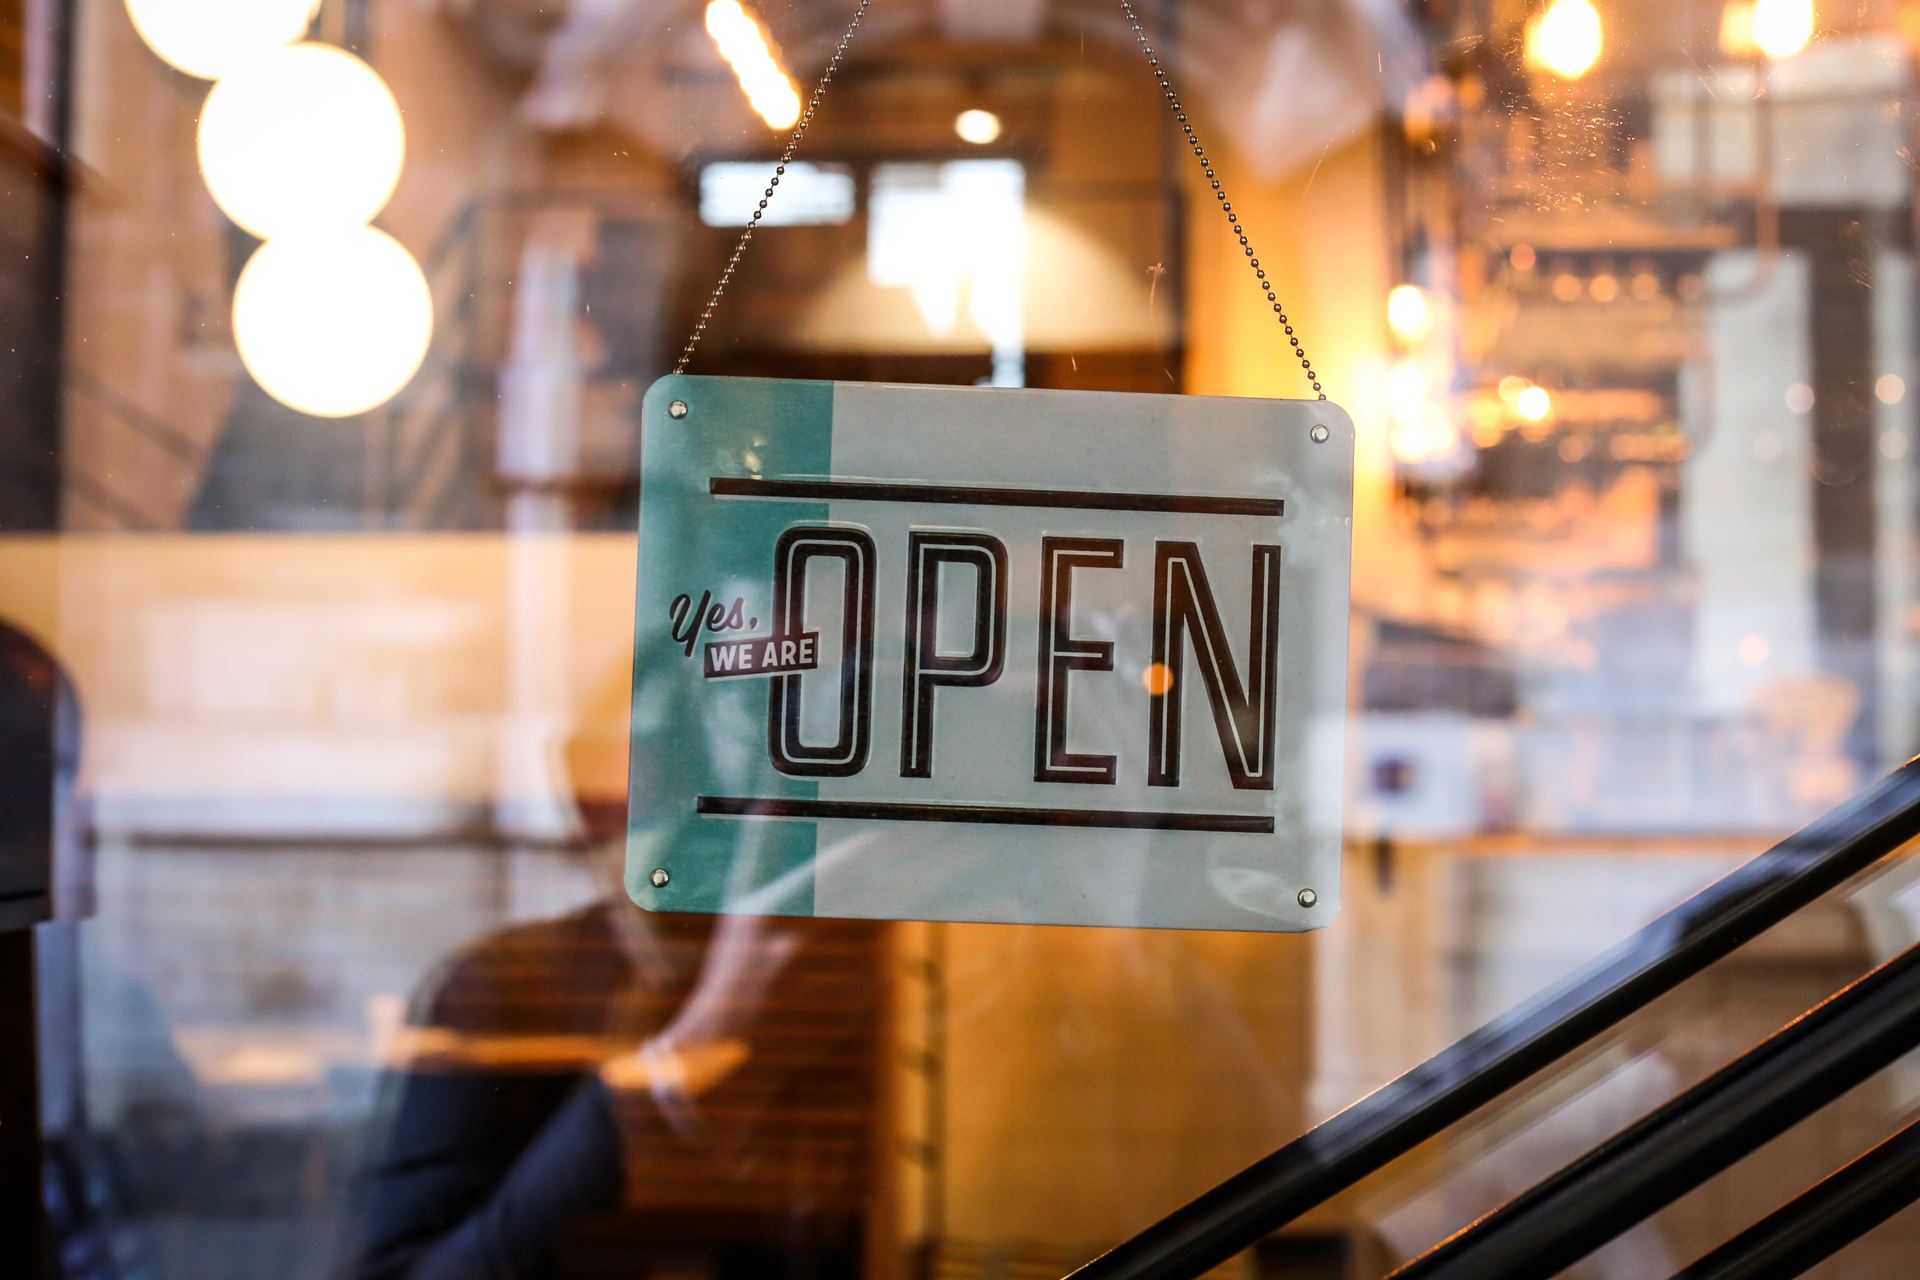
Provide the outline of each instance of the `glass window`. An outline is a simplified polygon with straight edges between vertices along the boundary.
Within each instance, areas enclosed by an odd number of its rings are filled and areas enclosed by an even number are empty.
[[[1892,0],[1480,0],[1134,3],[1178,112],[1117,2],[874,0],[842,49],[855,1],[15,0],[0,17],[0,995],[0,1059],[0,1115],[38,1108],[39,1135],[0,1123],[0,1197],[40,1197],[39,1229],[59,1277],[1004,1277],[1067,1273],[1566,976],[1781,838],[1843,805],[1920,750],[1920,508],[1915,238],[1916,9]],[[1085,490],[1144,467],[1252,478],[1283,456],[1234,444],[1216,398],[1331,399],[1354,425],[1349,611],[1346,707],[1296,742],[1308,817],[1342,831],[1325,928],[1187,930],[643,912],[630,900],[629,823],[656,781],[766,752],[765,698],[738,722],[694,725],[635,639],[651,386],[681,363],[703,378],[939,386],[996,406],[1030,393],[1130,392],[1182,432],[1164,459],[1085,449]],[[1904,850],[1789,916],[1513,1092],[1248,1246],[1219,1273],[1254,1278],[1380,1276],[1483,1216],[1920,939],[1920,902]],[[1920,1101],[1910,1055],[1608,1241],[1579,1275],[1669,1275],[1895,1130]],[[1072,675],[1139,715],[1172,676],[1128,649],[1129,614],[1090,587],[1077,618],[1118,658]],[[1894,1216],[1813,1275],[1906,1277],[1916,1220]],[[1054,438],[1024,420],[1014,457],[973,455],[1030,484]],[[1217,575],[1222,629],[1239,651],[1253,588]],[[798,418],[737,451],[740,473],[765,479]],[[1010,627],[1004,693],[1035,670],[1038,627]],[[1185,724],[1210,749],[1233,718],[1195,691]],[[883,443],[914,462],[936,423],[903,422]],[[955,596],[987,582],[977,558],[942,580]],[[968,637],[936,625],[933,650],[958,664]],[[1025,771],[1032,722],[993,764]]]

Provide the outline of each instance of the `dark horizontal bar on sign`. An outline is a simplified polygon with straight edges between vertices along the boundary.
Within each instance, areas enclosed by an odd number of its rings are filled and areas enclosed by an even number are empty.
[[[1285,513],[1282,499],[925,484],[912,482],[819,480],[775,480],[735,477],[712,477],[709,493],[722,497],[777,499],[846,500],[935,504],[1158,512],[1189,514],[1278,517]]]
[[[710,816],[901,821],[1216,832],[1221,833],[1272,834],[1276,828],[1271,815],[1253,815],[1047,808],[965,804],[876,802],[760,797],[700,796],[697,801],[697,813]]]

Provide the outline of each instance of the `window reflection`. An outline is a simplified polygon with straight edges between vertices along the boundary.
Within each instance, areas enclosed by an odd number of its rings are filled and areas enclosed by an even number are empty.
[[[614,893],[608,839],[626,815],[628,760],[670,708],[629,700],[640,393],[679,355],[853,6],[816,0],[644,4],[342,0],[200,4],[0,4],[0,237],[14,265],[0,294],[0,621],[66,675],[87,720],[37,928],[48,1197],[67,1275],[421,1275],[486,1257],[516,1274],[999,1276],[1066,1270],[1549,982],[1920,746],[1914,423],[1914,15],[1905,4],[1748,0],[1137,5],[1316,368],[1359,427],[1351,715],[1312,750],[1345,761],[1348,862],[1341,923],[1313,938],[637,917]],[[1115,5],[876,0],[707,329],[695,372],[1262,397],[1306,394],[1281,332]],[[1911,940],[1917,916],[1904,864],[1772,932],[1561,1074],[1241,1260],[1244,1276],[1375,1274],[1471,1219]],[[300,40],[352,52],[390,87],[406,140],[390,202],[342,236],[391,240],[426,287],[320,307],[345,258],[307,255],[261,313],[237,303],[247,263],[280,251],[229,221],[201,176],[201,108],[237,66]],[[1908,1063],[1622,1241],[1593,1274],[1639,1276],[1678,1266],[1884,1133],[1917,1096]],[[1833,1276],[1906,1275],[1897,1221],[1834,1264]],[[288,178],[253,193],[297,219]]]

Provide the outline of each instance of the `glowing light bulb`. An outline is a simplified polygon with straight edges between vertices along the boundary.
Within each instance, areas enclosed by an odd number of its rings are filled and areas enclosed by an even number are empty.
[[[1390,290],[1387,301],[1387,316],[1389,327],[1395,336],[1404,343],[1414,343],[1427,334],[1431,318],[1427,297],[1419,287],[1411,284],[1401,284]]]
[[[1530,385],[1520,391],[1514,400],[1514,410],[1521,418],[1530,423],[1539,423],[1544,421],[1551,415],[1553,406],[1550,393],[1544,388],[1537,385]]]
[[[987,145],[998,139],[1002,132],[1002,121],[992,112],[980,109],[970,109],[961,112],[955,119],[955,133],[965,142],[976,145]]]
[[[720,53],[732,69],[749,104],[771,129],[788,130],[798,122],[801,112],[801,101],[795,84],[778,62],[764,28],[737,0],[711,0],[705,11],[705,27]]]
[[[241,359],[256,382],[274,398],[299,411],[319,417],[346,417],[379,407],[402,389],[418,369],[427,351],[433,328],[433,301],[423,273],[409,252],[383,230],[362,226],[276,238],[261,246],[243,268],[233,295],[233,328]]]
[[[1562,79],[1575,80],[1585,75],[1596,63],[1602,50],[1603,38],[1600,15],[1592,0],[1553,0],[1547,9],[1527,27],[1525,43],[1525,60]]]
[[[1750,18],[1750,35],[1753,45],[1769,58],[1784,59],[1800,52],[1808,44],[1814,32],[1816,18],[1814,0],[1754,0]]]
[[[247,58],[301,39],[310,27],[321,0],[126,0],[127,13],[140,37],[159,58],[184,73],[204,79],[217,79]]]
[[[201,173],[218,206],[236,223],[260,238],[365,223],[383,208],[395,187],[404,161],[405,137],[398,106],[385,82],[369,65],[341,49],[317,43],[300,43],[254,57],[214,85],[203,108],[197,134]]]

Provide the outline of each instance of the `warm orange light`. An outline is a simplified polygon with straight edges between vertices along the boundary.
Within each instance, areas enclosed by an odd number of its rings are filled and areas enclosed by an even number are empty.
[[[1780,59],[1790,57],[1804,49],[1811,39],[1815,29],[1815,8],[1813,0],[1755,0],[1752,8],[1751,35],[1754,45],[1769,58]]]
[[[1515,412],[1524,420],[1530,423],[1544,422],[1552,413],[1552,400],[1550,394],[1546,389],[1536,385],[1525,387],[1514,399]]]
[[[960,112],[955,121],[955,132],[961,140],[974,145],[989,145],[1001,136],[1003,128],[1000,118],[991,111],[976,108]]]
[[[1723,53],[1747,58],[1759,53],[1775,60],[1791,57],[1805,48],[1814,34],[1816,19],[1814,0],[1729,0],[1722,14],[1719,40]]]
[[[1730,56],[1739,57],[1750,56],[1758,50],[1753,39],[1753,0],[1729,0],[1722,11],[1719,35],[1719,42],[1722,52]]]
[[[380,212],[396,188],[405,160],[405,132],[400,108],[385,80],[363,60],[336,46],[303,41],[244,59],[213,86],[202,109],[197,132],[197,155],[203,179],[216,204],[238,225],[261,239],[365,224]]]
[[[295,410],[317,417],[336,418],[363,414],[387,402],[411,380],[427,352],[433,329],[433,299],[419,264],[393,237],[375,227],[348,227],[276,237],[257,249],[239,275],[233,297],[231,326],[243,365],[264,391]]]
[[[1603,45],[1602,25],[1598,10],[1590,0],[1553,0],[1549,7],[1528,25],[1525,35],[1524,54],[1527,62],[1565,80],[1575,80],[1585,75],[1598,61]]]
[[[178,70],[203,79],[217,80],[252,57],[300,40],[309,30],[321,0],[126,0],[126,9],[134,27],[155,54]]]
[[[711,0],[705,12],[705,27],[724,59],[728,62],[751,106],[773,130],[791,129],[800,118],[801,100],[794,82],[775,57],[765,30],[736,0]]]
[[[1165,695],[1173,687],[1174,681],[1173,675],[1169,667],[1161,663],[1151,663],[1142,671],[1141,682],[1148,694],[1156,697]]]
[[[1396,458],[1403,463],[1420,463],[1447,456],[1458,448],[1460,441],[1458,427],[1443,415],[1428,415],[1397,423],[1389,433],[1388,443]]]
[[[1401,342],[1411,344],[1425,336],[1429,329],[1431,317],[1427,297],[1417,285],[1401,284],[1390,290],[1387,301],[1387,315],[1389,328]]]
[[[1428,384],[1425,372],[1418,365],[1404,360],[1389,371],[1385,384],[1385,401],[1391,415],[1398,421],[1409,421],[1422,417],[1425,408]]]
[[[1476,445],[1485,448],[1498,444],[1504,434],[1505,424],[1505,414],[1499,400],[1491,397],[1479,396],[1472,400],[1466,408],[1471,437]]]

